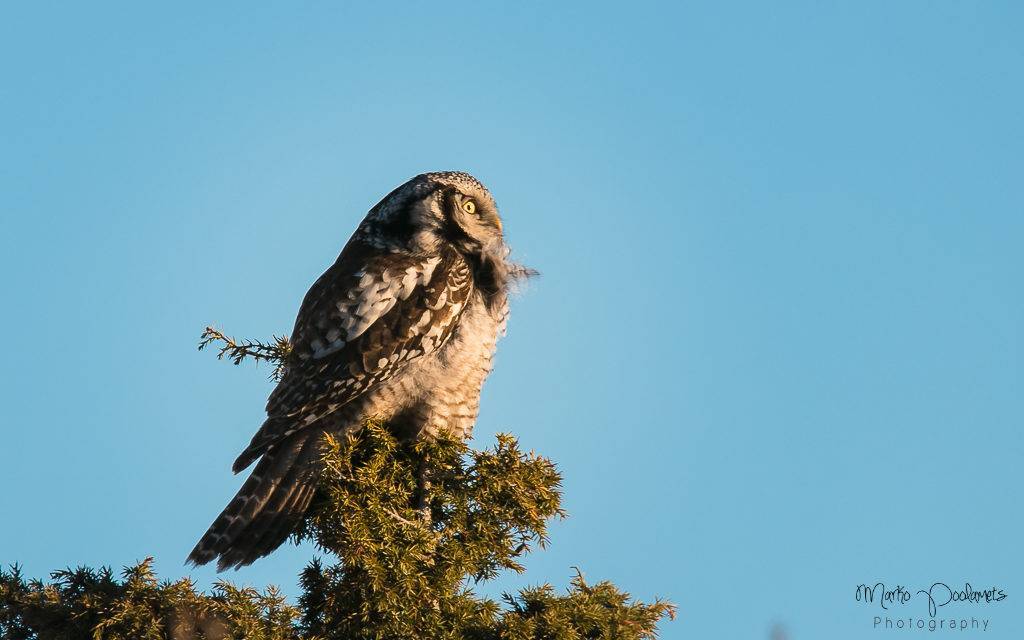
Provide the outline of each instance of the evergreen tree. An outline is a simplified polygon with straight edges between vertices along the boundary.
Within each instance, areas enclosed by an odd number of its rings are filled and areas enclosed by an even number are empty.
[[[564,594],[547,584],[504,595],[501,603],[475,594],[471,585],[497,576],[502,570],[523,571],[518,559],[547,542],[547,521],[565,515],[560,507],[561,476],[550,460],[521,450],[515,437],[501,433],[492,447],[477,452],[458,440],[444,437],[415,443],[397,440],[382,423],[368,422],[360,432],[326,441],[319,492],[295,540],[309,540],[336,561],[327,564],[316,558],[301,573],[302,596],[291,606],[273,586],[262,592],[218,582],[210,594],[198,593],[189,579],[159,583],[148,559],[114,577],[110,569],[68,569],[52,573],[49,582],[25,579],[16,565],[0,572],[0,636],[5,640],[217,640],[229,638],[259,640],[357,640],[428,639],[511,640],[639,639],[656,637],[656,624],[665,616],[674,616],[675,607],[667,602],[641,603],[608,582],[589,584],[578,571]],[[286,339],[276,337],[273,343],[238,342],[208,327],[199,348],[219,343],[219,356],[238,364],[246,360],[269,361],[278,368],[290,350]],[[422,469],[427,469],[427,496],[420,496]]]

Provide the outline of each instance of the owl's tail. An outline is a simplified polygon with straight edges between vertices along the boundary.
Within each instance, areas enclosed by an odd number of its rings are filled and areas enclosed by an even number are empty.
[[[278,548],[297,527],[308,508],[316,488],[316,461],[320,454],[321,429],[308,429],[296,433],[266,452],[254,470],[233,499],[213,523],[191,552],[187,561],[199,566],[218,558],[218,571],[248,565]]]

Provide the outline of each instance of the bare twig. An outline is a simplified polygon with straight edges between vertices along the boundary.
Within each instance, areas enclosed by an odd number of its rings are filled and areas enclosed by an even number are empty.
[[[273,336],[273,343],[265,343],[254,340],[248,340],[238,341],[211,326],[207,326],[202,334],[198,347],[199,351],[215,343],[219,343],[218,359],[228,358],[236,365],[249,358],[258,363],[264,361],[276,365],[270,377],[275,380],[280,380],[286,367],[287,361],[292,349],[292,345],[287,337]]]
[[[417,523],[409,520],[403,517],[391,508],[383,507],[383,510],[393,517],[397,521],[408,526],[417,526]]]

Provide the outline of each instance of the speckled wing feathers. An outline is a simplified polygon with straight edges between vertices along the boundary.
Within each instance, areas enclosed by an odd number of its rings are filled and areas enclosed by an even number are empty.
[[[293,359],[267,404],[268,419],[233,466],[237,472],[283,438],[323,418],[397,372],[410,361],[436,351],[448,340],[472,292],[473,282],[470,266],[458,252],[449,249],[436,256],[420,258],[387,254],[370,256],[372,249],[356,246],[349,248],[308,293],[299,314],[293,334]]]

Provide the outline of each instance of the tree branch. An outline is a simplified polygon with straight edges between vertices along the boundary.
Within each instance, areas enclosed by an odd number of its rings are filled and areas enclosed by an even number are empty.
[[[198,347],[200,351],[213,344],[219,343],[217,359],[230,359],[234,365],[238,365],[247,358],[251,359],[257,363],[264,361],[276,365],[270,377],[275,380],[280,380],[284,373],[288,359],[292,351],[292,346],[288,338],[284,336],[273,336],[273,343],[265,343],[255,340],[238,341],[231,337],[226,335],[212,326],[207,326],[201,335]]]

